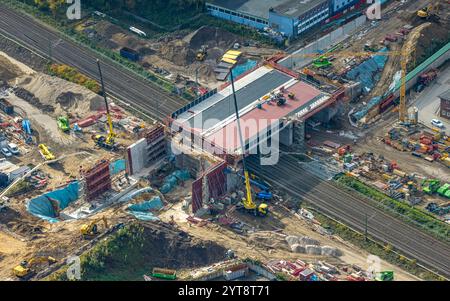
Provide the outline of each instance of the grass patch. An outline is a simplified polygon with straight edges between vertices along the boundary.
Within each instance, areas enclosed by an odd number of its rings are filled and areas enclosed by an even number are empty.
[[[79,72],[74,68],[66,65],[58,64],[53,64],[49,66],[49,72],[50,74],[85,87],[93,92],[98,94],[101,90],[100,86],[98,82],[85,76]]]
[[[152,267],[146,263],[147,257],[143,255],[142,249],[145,244],[144,229],[141,225],[135,224],[130,224],[119,230],[104,240],[98,243],[90,250],[80,256],[81,264],[81,280],[98,281],[119,281],[125,279],[131,281],[142,280],[142,275],[150,272]],[[69,267],[65,266],[43,280],[52,281],[68,281],[66,272]]]
[[[341,185],[356,191],[379,203],[383,208],[388,209],[387,211],[392,212],[401,217],[405,220],[425,230],[434,236],[445,241],[449,241],[449,234],[450,226],[444,222],[438,219],[431,214],[419,208],[411,206],[406,203],[392,198],[380,191],[367,185],[364,183],[353,177],[341,174],[336,177],[337,182]]]

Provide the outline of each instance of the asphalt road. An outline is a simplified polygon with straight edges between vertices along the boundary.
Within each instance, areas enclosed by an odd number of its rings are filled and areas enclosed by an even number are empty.
[[[13,39],[44,56],[48,57],[50,52],[49,50],[51,45],[51,53],[53,60],[72,66],[76,68],[91,78],[99,79],[97,70],[96,59],[100,59],[107,93],[121,101],[126,105],[130,105],[134,109],[150,117],[158,120],[162,120],[175,111],[184,105],[188,103],[188,101],[165,91],[157,86],[127,70],[119,65],[68,39],[46,25],[42,24],[23,14],[21,14],[0,4],[0,33]]]
[[[302,169],[297,161],[290,156],[283,155],[277,165],[260,167],[253,159],[249,164],[251,169],[270,183],[286,191],[292,196],[312,204],[328,215],[333,217],[359,231],[364,233],[365,227],[366,213],[368,218],[368,234],[376,239],[390,244],[407,256],[416,259],[421,264],[450,278],[450,244],[439,240],[409,224],[392,216],[377,208],[369,201],[341,189],[330,182],[325,181]]]
[[[439,95],[440,95],[450,89],[450,67],[447,67],[443,72],[439,74],[437,79],[433,82],[421,92],[409,107],[416,106],[419,110],[419,121],[427,126],[431,127],[431,120],[436,119],[440,120],[444,123],[445,129],[448,133],[450,130],[450,120],[442,117],[440,117],[440,102]]]
[[[360,231],[364,231],[365,215],[369,216],[368,227],[369,235],[383,241],[387,242],[407,255],[417,259],[422,264],[450,277],[450,245],[438,240],[408,224],[393,217],[376,208],[367,201],[345,191],[306,172],[292,159],[283,157],[280,163],[276,166],[259,168],[255,163],[250,165],[271,182],[284,189],[292,195],[310,202],[327,214],[333,216]],[[55,60],[73,66],[92,78],[98,78],[97,70],[95,62],[97,55],[85,48],[64,38],[52,29],[35,21],[28,17],[0,5],[0,32],[47,57],[49,50],[49,45],[52,45],[52,55]],[[179,97],[171,95],[141,78],[115,64],[100,58],[103,63],[103,72],[108,91],[114,96],[124,101],[137,110],[159,120],[164,118],[187,102]]]

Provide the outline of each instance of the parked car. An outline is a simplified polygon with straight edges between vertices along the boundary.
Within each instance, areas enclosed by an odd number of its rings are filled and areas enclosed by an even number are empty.
[[[12,153],[10,152],[8,148],[4,147],[2,149],[1,147],[1,152],[4,156],[8,158],[8,157],[12,157]]]
[[[437,119],[432,119],[431,122],[432,125],[437,127],[440,128],[444,128],[444,126],[443,122]]]
[[[10,152],[14,155],[19,155],[20,153],[20,151],[17,145],[13,143],[9,143],[7,147]]]

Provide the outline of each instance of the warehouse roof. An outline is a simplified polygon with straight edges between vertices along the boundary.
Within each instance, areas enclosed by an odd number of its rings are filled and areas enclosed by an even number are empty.
[[[287,1],[281,1],[284,3],[281,3],[273,8],[274,11],[278,14],[296,18],[302,15],[306,12],[323,3],[326,2],[328,3],[328,0],[291,0]]]
[[[210,0],[206,2],[227,9],[255,16],[262,18],[268,19],[270,9],[272,8],[278,14],[296,18],[318,5],[324,2],[329,2],[326,0],[236,0],[232,1],[226,0]]]

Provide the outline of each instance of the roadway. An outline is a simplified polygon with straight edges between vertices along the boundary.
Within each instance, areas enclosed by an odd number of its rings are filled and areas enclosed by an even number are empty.
[[[25,15],[10,9],[0,3],[0,33],[35,51],[45,57],[51,56],[54,61],[72,66],[88,76],[97,80],[99,79],[96,63],[97,57],[102,63],[102,70],[108,94],[121,101],[122,105],[129,106],[150,118],[162,120],[187,103],[188,101],[176,95],[171,94],[145,79],[124,68],[99,54],[70,40],[48,26]]]
[[[301,168],[297,160],[288,155],[282,155],[278,164],[273,166],[261,166],[254,160],[250,160],[248,167],[271,184],[284,190],[294,197],[306,201],[326,214],[350,226],[364,234],[365,228],[366,213],[368,218],[368,223],[367,227],[369,236],[389,244],[407,256],[415,259],[424,266],[436,271],[442,275],[450,278],[450,244],[435,238],[411,225],[388,214],[371,203],[372,201],[343,190],[332,183],[323,180]]]
[[[444,124],[446,130],[449,131],[450,129],[450,120],[440,117],[440,101],[439,96],[445,92],[450,89],[450,67],[448,67],[440,73],[435,81],[434,81],[420,93],[418,94],[416,99],[412,103],[409,107],[416,106],[419,110],[419,121],[425,125],[431,128],[431,120],[436,119],[441,120]]]
[[[296,161],[282,156],[280,163],[271,167],[266,166],[262,168],[253,163],[250,165],[273,183],[300,199],[305,199],[320,209],[325,213],[338,219],[356,229],[363,231],[366,213],[369,217],[368,229],[370,235],[382,241],[387,242],[405,254],[417,259],[422,264],[450,277],[450,255],[449,244],[440,241],[400,220],[385,213],[366,200],[349,193],[302,170]],[[131,72],[108,60],[103,59],[92,51],[65,38],[53,29],[25,15],[15,12],[0,4],[0,33],[9,37],[34,50],[45,57],[49,51],[49,45],[52,45],[52,56],[54,60],[73,66],[92,78],[99,79],[95,62],[96,58],[100,58],[103,63],[103,72],[108,91],[114,96],[126,102],[135,109],[156,119],[161,120],[188,102],[166,92]]]

